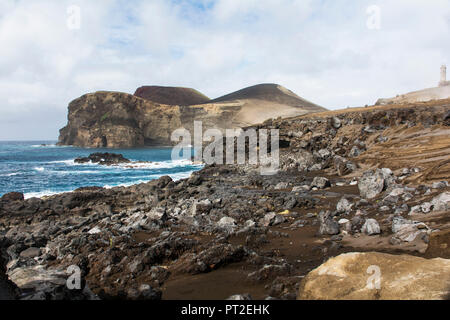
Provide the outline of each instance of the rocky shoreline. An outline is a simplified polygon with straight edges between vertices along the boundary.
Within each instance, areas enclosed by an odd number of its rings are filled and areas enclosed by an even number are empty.
[[[195,173],[188,179],[174,181],[168,177],[129,187],[103,188],[82,188],[70,193],[24,200],[21,194],[6,194],[0,200],[0,250],[5,273],[16,287],[20,299],[116,299],[147,300],[168,299],[284,299],[330,299],[349,298],[340,292],[326,291],[322,272],[315,276],[311,271],[345,253],[360,252],[384,252],[388,257],[378,258],[381,266],[390,255],[405,256],[405,265],[413,258],[441,258],[444,262],[428,261],[426,270],[431,274],[435,267],[445,286],[450,279],[443,266],[450,257],[450,198],[449,175],[450,133],[447,114],[450,100],[400,106],[374,107],[315,114],[288,119],[270,120],[254,128],[280,129],[280,172],[272,176],[260,176],[258,168],[247,165],[238,166],[210,165]],[[412,298],[445,299],[447,289],[435,286],[436,278],[430,278],[430,285],[422,284]],[[81,290],[69,290],[66,285],[69,266],[79,266],[83,280]],[[351,298],[409,298],[402,292],[388,293],[374,295],[356,292]],[[323,286],[314,292],[308,291],[310,281]],[[384,285],[388,287],[395,281],[388,275],[396,270],[386,270],[384,278],[392,282]],[[349,271],[342,278],[356,279]]]

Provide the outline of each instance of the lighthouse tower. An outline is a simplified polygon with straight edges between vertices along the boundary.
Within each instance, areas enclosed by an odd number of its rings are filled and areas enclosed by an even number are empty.
[[[440,69],[440,79],[439,86],[441,87],[445,86],[449,86],[450,85],[450,81],[447,81],[446,76],[446,69],[447,71],[446,65],[442,65]]]

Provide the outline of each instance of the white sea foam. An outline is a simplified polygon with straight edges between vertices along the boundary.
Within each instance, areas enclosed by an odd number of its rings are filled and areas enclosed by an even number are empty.
[[[31,147],[36,148],[50,148],[59,147],[55,144],[49,144],[43,145],[39,144],[41,145],[31,145]]]
[[[33,192],[25,193],[24,196],[25,199],[36,198],[40,198],[46,196],[57,195],[55,194],[64,193],[61,191],[57,191],[47,190],[43,190],[45,191],[37,192]],[[66,192],[68,192],[67,190]]]
[[[61,164],[72,165],[76,165],[76,164],[73,159],[71,160],[64,160],[54,161],[48,162],[51,164]]]
[[[180,167],[192,166],[197,167],[199,168],[203,166],[202,164],[197,164],[191,161],[192,160],[183,159],[181,160],[173,160],[157,162],[137,162],[120,164],[112,167],[119,167],[127,169],[168,169]]]
[[[33,169],[39,172],[41,172],[45,171],[45,168],[44,167],[36,167]]]
[[[196,168],[200,168],[204,165],[195,163],[190,160],[184,159],[179,160],[175,160],[161,161],[149,162],[137,161],[129,163],[124,163],[115,165],[107,166],[100,165],[96,163],[89,162],[85,163],[77,163],[73,160],[63,160],[48,162],[54,164],[64,164],[70,166],[84,166],[89,165],[94,166],[98,166],[105,169],[118,169],[116,168],[125,169],[168,169],[175,168],[179,167],[192,166]]]
[[[105,189],[110,189],[116,187],[130,187],[130,186],[149,182],[151,179],[147,180],[139,180],[131,182],[125,183],[115,184],[111,185],[107,185],[103,186]]]
[[[15,176],[21,174],[18,172],[13,172],[15,173],[1,174],[0,176],[7,177]]]
[[[89,174],[102,174],[102,172],[93,170],[68,171],[59,171],[54,170],[50,171],[51,174],[62,175],[72,175]]]
[[[187,171],[189,172],[184,172],[172,174],[168,175],[175,181],[177,181],[183,179],[189,178],[194,171]]]

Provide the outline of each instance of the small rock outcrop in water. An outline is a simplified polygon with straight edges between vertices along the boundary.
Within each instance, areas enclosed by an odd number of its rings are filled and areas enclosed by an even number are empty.
[[[411,300],[444,300],[448,298],[450,285],[450,260],[442,259],[433,259],[429,260],[415,256],[403,255],[399,256],[373,252],[371,253],[349,253],[333,258],[309,273],[302,283],[298,298],[302,300]],[[370,277],[379,271],[380,280],[378,283],[376,277]]]
[[[85,157],[74,159],[75,163],[86,163],[90,162],[95,163],[102,165],[115,165],[123,163],[128,163],[132,162],[130,160],[123,157],[124,156],[120,154],[110,153],[94,153],[87,156],[89,157]]]

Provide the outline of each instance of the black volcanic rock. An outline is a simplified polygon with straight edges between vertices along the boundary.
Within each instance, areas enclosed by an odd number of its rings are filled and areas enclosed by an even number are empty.
[[[450,126],[450,111],[448,111],[444,116],[443,121],[444,119],[444,123],[446,126]]]
[[[4,202],[15,201],[23,201],[24,199],[24,195],[23,193],[15,192],[9,192],[11,193],[4,194],[0,199],[0,201]]]
[[[87,157],[83,157],[75,159],[75,163],[89,163],[87,162],[97,163],[101,165],[114,165],[124,163],[128,163],[132,162],[128,159],[124,158],[122,154],[108,153],[95,153],[91,154]]]

